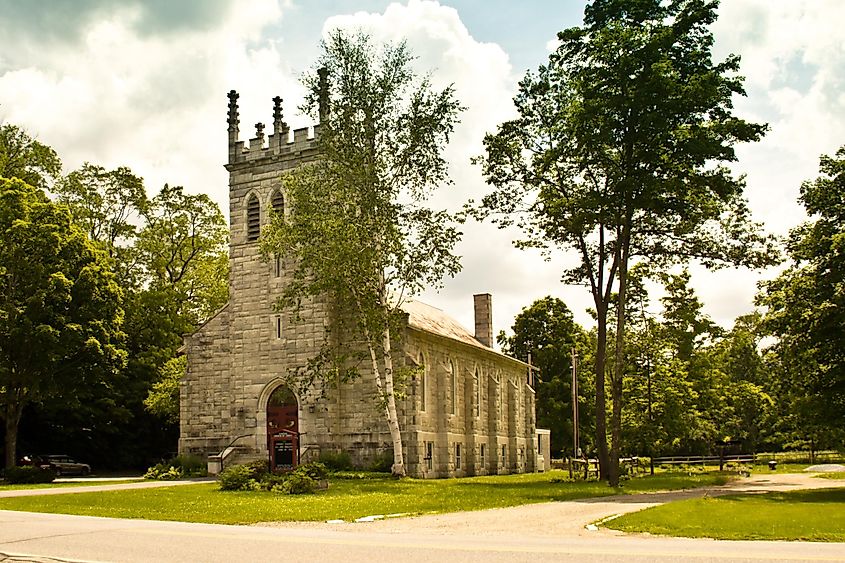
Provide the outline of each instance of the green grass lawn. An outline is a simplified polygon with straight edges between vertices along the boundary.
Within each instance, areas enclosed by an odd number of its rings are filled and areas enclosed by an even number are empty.
[[[606,523],[605,527],[628,532],[646,532],[654,534],[689,537],[702,537],[733,540],[780,540],[845,541],[845,488],[758,494],[734,495],[719,497],[712,497],[674,502],[619,517]]]
[[[348,479],[331,480],[330,488],[315,495],[290,496],[264,492],[222,492],[213,484],[33,497],[0,498],[0,509],[127,518],[135,518],[230,524],[247,524],[270,521],[316,521],[332,519],[348,520],[374,514],[449,512],[511,506],[524,504],[660,490],[673,490],[725,483],[730,477],[716,473],[692,475],[668,473],[626,481],[619,490],[598,482],[562,481],[565,475],[561,470],[548,473],[438,480]]]
[[[0,491],[38,489],[85,486],[108,485],[141,482],[144,480],[138,477],[137,479],[129,479],[113,481],[88,481],[82,480],[71,482],[59,482],[36,484],[6,484],[5,481],[0,481]]]
[[[845,472],[833,472],[831,473],[821,473],[814,475],[815,478],[832,479],[836,480],[841,479],[845,479]]]
[[[771,471],[766,464],[760,464],[752,466],[752,474],[759,475],[773,473],[804,473],[804,471],[810,464],[792,463],[778,463],[776,471]]]

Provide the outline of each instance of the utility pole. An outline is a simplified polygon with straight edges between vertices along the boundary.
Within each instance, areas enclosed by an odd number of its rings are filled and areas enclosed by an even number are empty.
[[[573,462],[579,455],[579,431],[578,398],[577,365],[578,357],[576,349],[573,347],[571,350],[571,369],[572,381],[571,385],[572,395],[572,409],[573,431]]]

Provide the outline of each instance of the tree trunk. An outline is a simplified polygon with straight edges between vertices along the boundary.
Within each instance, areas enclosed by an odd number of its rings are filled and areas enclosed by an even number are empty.
[[[385,327],[382,337],[382,348],[385,359],[385,379],[390,371],[389,384],[383,384],[382,378],[372,337],[368,328],[364,324],[363,329],[369,352],[372,366],[374,380],[380,400],[384,400],[384,411],[393,443],[394,463],[392,467],[392,473],[397,476],[404,476],[405,473],[402,450],[401,434],[398,424],[398,417],[396,413],[395,400],[393,393],[393,376],[392,359],[390,355],[390,340],[389,327]],[[390,422],[395,421],[395,425]],[[397,459],[399,465],[397,469]]]
[[[627,291],[628,257],[627,244],[622,240],[623,247],[621,253],[618,272],[619,286],[617,295],[614,376],[611,380],[612,405],[611,428],[611,442],[610,461],[609,484],[615,487],[619,485],[619,464],[621,445],[621,429],[624,367],[625,325]]]
[[[5,468],[8,469],[16,466],[17,456],[16,458],[17,438],[19,423],[23,409],[21,405],[7,403],[4,419],[5,419]]]
[[[382,343],[383,353],[384,375],[386,402],[386,408],[387,418],[393,444],[394,462],[392,466],[392,475],[401,477],[406,475],[404,464],[401,431],[399,426],[395,400],[393,376],[393,368],[391,352],[390,333],[389,324],[386,324],[383,333]]]
[[[596,443],[599,466],[600,479],[604,480],[608,479],[609,462],[607,441],[606,422],[605,377],[607,334],[607,311],[606,306],[600,307],[597,302],[597,345],[594,371],[595,375],[596,395],[595,399],[596,409],[595,415],[596,423]]]

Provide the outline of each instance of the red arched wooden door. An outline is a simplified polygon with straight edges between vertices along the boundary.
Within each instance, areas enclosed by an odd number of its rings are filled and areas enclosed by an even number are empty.
[[[270,470],[279,470],[293,469],[299,462],[298,441],[299,437],[298,422],[298,404],[295,396],[290,389],[282,385],[274,390],[268,401],[267,408],[267,426],[268,448],[270,456]]]

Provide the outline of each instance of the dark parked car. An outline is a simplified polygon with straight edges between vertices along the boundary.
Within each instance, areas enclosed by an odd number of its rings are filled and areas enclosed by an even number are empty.
[[[43,455],[38,457],[38,465],[43,468],[48,468],[53,470],[57,476],[68,475],[78,475],[87,476],[91,471],[90,465],[77,462],[66,455]]]

